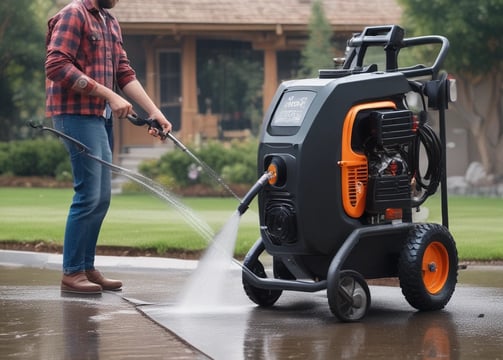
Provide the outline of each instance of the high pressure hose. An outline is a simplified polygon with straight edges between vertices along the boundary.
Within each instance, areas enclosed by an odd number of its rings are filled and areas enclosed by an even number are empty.
[[[412,203],[413,207],[418,207],[431,195],[435,193],[442,178],[442,168],[441,164],[443,153],[441,142],[433,128],[426,123],[426,111],[420,112],[420,119],[417,131],[418,141],[415,142],[411,151],[413,164],[415,182],[414,187],[415,192],[419,192],[421,196],[412,198]],[[420,155],[421,143],[425,150],[428,164],[424,177],[421,173],[419,161]],[[428,180],[426,183],[424,180]]]
[[[243,198],[238,208],[238,211],[241,216],[245,213],[248,208],[251,202],[258,193],[264,186],[272,176],[271,172],[265,172],[252,187],[248,192]]]

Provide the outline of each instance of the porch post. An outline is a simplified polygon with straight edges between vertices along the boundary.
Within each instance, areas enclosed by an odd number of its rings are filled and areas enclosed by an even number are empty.
[[[196,45],[196,38],[192,36],[186,36],[182,42],[181,65],[182,78],[181,81],[182,96],[181,109],[181,117],[180,136],[184,139],[189,141],[194,140],[194,135],[199,130],[195,128],[194,122],[197,114],[198,114],[197,91],[197,78]]]
[[[275,48],[264,48],[264,73],[263,96],[263,110],[265,114],[276,91],[278,83],[277,55]]]
[[[145,58],[146,62],[146,69],[145,90],[147,93],[154,101],[157,105],[159,102],[159,95],[156,90],[156,52],[154,48],[151,43],[144,42],[144,49],[146,54]]]

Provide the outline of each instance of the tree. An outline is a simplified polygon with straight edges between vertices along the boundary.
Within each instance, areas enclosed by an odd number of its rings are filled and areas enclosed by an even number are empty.
[[[23,133],[20,131],[30,118],[43,118],[45,89],[44,91],[45,23],[48,12],[53,5],[52,0],[5,0],[0,2],[0,129],[0,141],[4,141],[21,138]]]
[[[458,85],[458,102],[454,105],[461,117],[469,123],[472,134],[476,142],[481,161],[486,171],[499,177],[503,176],[503,85],[503,47],[501,34],[503,33],[503,0],[486,0],[482,1],[464,0],[398,0],[403,5],[407,28],[416,34],[436,34],[446,36],[450,42],[450,48],[445,67],[455,74]]]
[[[318,70],[324,68],[333,68],[333,55],[334,57],[333,47],[331,42],[332,34],[332,28],[327,18],[324,13],[323,4],[321,0],[315,0],[312,5],[310,18],[308,26],[309,36],[306,46],[303,50],[301,56],[301,64],[300,75],[310,77],[318,77]]]

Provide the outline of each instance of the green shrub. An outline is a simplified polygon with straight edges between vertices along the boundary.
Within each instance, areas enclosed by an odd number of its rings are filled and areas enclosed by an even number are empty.
[[[130,194],[142,192],[144,190],[142,186],[139,184],[133,181],[127,181],[121,185],[121,190],[123,194]]]
[[[4,174],[9,172],[9,150],[10,148],[9,143],[0,143],[0,174]]]
[[[69,162],[68,155],[64,146],[59,140],[53,139],[36,139],[34,140],[27,140],[4,143],[0,146],[0,174],[8,173],[17,176],[47,176],[54,177],[58,175],[58,171],[69,168]]]
[[[71,164],[68,156],[66,159],[57,166],[55,173],[56,180],[61,181],[66,181],[64,182],[72,181],[73,178]]]
[[[233,145],[228,164],[227,164],[222,168],[221,173],[222,177],[228,182],[236,184],[246,184],[250,185],[256,182],[257,178],[257,142],[251,142],[237,143],[236,141]]]
[[[236,164],[224,166],[222,173],[222,178],[223,178],[230,183],[239,184],[252,184],[255,179],[256,182],[257,174],[256,168],[243,163],[236,163]]]
[[[27,176],[38,175],[39,165],[38,167],[40,157],[38,153],[39,147],[34,141],[19,141],[12,144],[10,151],[10,168],[13,174],[19,176]]]

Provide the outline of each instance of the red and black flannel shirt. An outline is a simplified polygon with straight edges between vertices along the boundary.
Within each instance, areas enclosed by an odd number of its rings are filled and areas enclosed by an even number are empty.
[[[107,11],[100,13],[91,0],[74,0],[48,21],[48,31],[46,39],[46,117],[62,114],[102,115],[105,107],[105,100],[88,94],[96,87],[96,82],[113,89],[115,85],[121,88],[137,78],[131,66],[123,46],[121,31],[118,21]],[[91,78],[86,87],[79,92],[72,89],[83,74]]]

